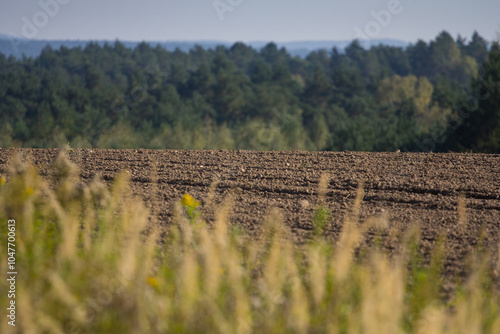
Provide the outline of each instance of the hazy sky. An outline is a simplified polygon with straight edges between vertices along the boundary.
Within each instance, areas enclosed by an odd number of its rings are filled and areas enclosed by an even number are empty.
[[[418,39],[431,40],[442,30],[446,30],[455,37],[460,34],[468,39],[475,29],[487,40],[497,39],[500,32],[500,0],[313,0],[118,0],[44,0],[38,1],[0,0],[0,33],[39,39],[61,39],[152,40],[156,41],[177,40],[264,41],[325,40],[350,40],[356,37],[377,39],[388,38],[414,42]],[[377,22],[374,13],[380,13]]]

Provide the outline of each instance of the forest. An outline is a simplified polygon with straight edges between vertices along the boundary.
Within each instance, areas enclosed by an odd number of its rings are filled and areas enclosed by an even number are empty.
[[[320,50],[312,52],[305,58],[291,56],[286,50],[271,42],[259,51],[242,43],[208,49],[196,46],[188,52],[177,50],[170,52],[159,46],[155,47],[143,42],[133,49],[125,47],[120,41],[103,45],[91,42],[84,47],[52,49],[47,46],[38,57],[17,59],[0,53],[0,147],[57,147],[134,148],[275,150],[444,151],[500,152],[500,47],[498,42],[490,43],[475,32],[469,40],[460,36],[455,39],[445,30],[430,42],[419,41],[404,48],[379,45],[366,50],[356,39],[344,50]]]

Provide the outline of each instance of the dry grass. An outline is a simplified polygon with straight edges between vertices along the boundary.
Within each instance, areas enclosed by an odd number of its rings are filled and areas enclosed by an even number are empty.
[[[488,257],[478,257],[476,268],[452,301],[444,302],[439,296],[443,246],[438,243],[429,267],[417,265],[418,231],[409,231],[402,252],[390,257],[377,247],[361,259],[354,255],[369,227],[386,228],[387,223],[378,218],[359,223],[359,214],[363,193],[361,187],[352,211],[345,219],[344,228],[337,244],[325,239],[321,233],[328,216],[320,215],[319,227],[305,246],[299,248],[290,241],[278,211],[272,211],[264,223],[262,237],[250,238],[229,224],[229,215],[235,203],[229,197],[216,211],[216,220],[212,226],[203,221],[198,201],[187,195],[175,208],[175,223],[161,232],[141,202],[131,195],[126,174],[120,174],[109,188],[96,178],[87,185],[79,186],[78,169],[61,154],[54,163],[54,184],[50,184],[38,175],[35,169],[14,159],[5,175],[0,176],[0,242],[2,249],[6,249],[7,219],[17,219],[17,316],[16,327],[9,326],[4,315],[0,327],[0,333],[385,333],[500,333],[499,294],[491,285]],[[0,252],[1,272],[7,272],[6,252]],[[460,209],[460,224],[466,224],[465,207]],[[324,176],[319,194],[326,194],[327,180]],[[0,305],[7,305],[7,295],[0,294]],[[6,280],[1,280],[1,291],[6,291]]]

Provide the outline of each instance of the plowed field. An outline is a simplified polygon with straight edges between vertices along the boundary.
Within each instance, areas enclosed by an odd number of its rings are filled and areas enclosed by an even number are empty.
[[[98,173],[107,181],[111,181],[120,170],[130,171],[133,191],[142,197],[157,216],[160,223],[167,224],[172,220],[173,205],[186,192],[205,204],[211,183],[218,182],[215,192],[215,202],[221,202],[229,192],[235,195],[230,220],[251,234],[257,234],[270,208],[279,208],[286,224],[290,227],[292,237],[300,242],[312,231],[312,217],[318,202],[318,182],[322,173],[329,173],[330,179],[325,202],[332,212],[332,222],[326,231],[333,243],[340,233],[345,215],[352,207],[359,183],[363,182],[365,192],[361,208],[361,222],[370,217],[386,217],[390,227],[384,232],[372,231],[372,237],[380,236],[385,247],[390,250],[397,247],[404,231],[414,224],[420,227],[424,254],[431,248],[438,236],[444,236],[446,241],[446,273],[463,275],[468,252],[480,242],[493,251],[497,252],[500,228],[500,155],[467,154],[328,152],[268,152],[244,151],[121,150],[74,149],[68,152],[69,158],[80,167],[82,179],[86,182]],[[23,159],[37,165],[42,175],[50,176],[52,162],[59,150],[53,149],[0,149],[0,173],[14,153],[21,152]],[[466,221],[460,226],[458,204],[461,194],[466,200]],[[210,220],[213,213],[206,205],[205,213]]]

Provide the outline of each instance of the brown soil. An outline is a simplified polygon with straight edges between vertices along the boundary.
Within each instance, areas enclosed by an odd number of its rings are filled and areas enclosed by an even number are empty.
[[[324,172],[331,176],[325,201],[332,213],[333,221],[326,232],[335,241],[341,230],[345,215],[351,210],[359,183],[364,182],[365,193],[361,208],[361,222],[370,217],[384,216],[388,218],[390,228],[385,231],[370,230],[368,239],[378,237],[386,248],[392,249],[398,246],[404,231],[414,224],[421,228],[422,251],[425,255],[439,236],[446,236],[446,274],[463,276],[468,252],[480,243],[496,253],[500,228],[500,155],[468,154],[325,152],[194,151],[176,150],[115,150],[75,149],[68,152],[69,158],[80,166],[82,179],[88,180],[98,173],[107,181],[111,181],[120,170],[128,170],[131,174],[133,191],[143,197],[147,206],[157,213],[159,222],[167,224],[171,221],[173,204],[186,192],[205,204],[211,184],[216,181],[215,201],[221,203],[227,194],[235,194],[231,222],[238,225],[251,234],[257,234],[271,208],[280,208],[286,224],[299,242],[312,232],[312,217],[319,200],[317,183]],[[59,150],[53,149],[0,149],[0,173],[14,152],[21,151],[25,159],[37,165],[44,176],[50,173],[50,164]],[[462,229],[459,223],[458,204],[460,193],[465,196],[467,221]],[[211,209],[205,205],[206,218],[212,219]]]

